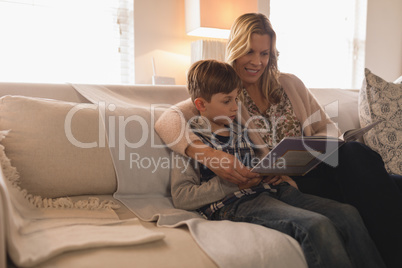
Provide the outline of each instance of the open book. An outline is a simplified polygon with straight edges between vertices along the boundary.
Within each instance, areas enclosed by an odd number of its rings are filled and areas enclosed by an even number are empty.
[[[281,140],[252,170],[254,172],[269,175],[277,174],[282,175],[304,175],[307,173],[319,164],[327,159],[329,164],[335,166],[337,163],[337,158],[331,157],[331,161],[327,158],[337,152],[340,146],[349,141],[353,141],[358,139],[375,126],[382,121],[377,121],[371,124],[370,124],[365,127],[346,131],[340,138],[321,136],[313,136],[287,137]]]

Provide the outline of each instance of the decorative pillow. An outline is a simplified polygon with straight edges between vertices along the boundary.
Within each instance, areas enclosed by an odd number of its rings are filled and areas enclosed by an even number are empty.
[[[29,194],[52,198],[78,195],[111,194],[116,190],[116,178],[108,146],[93,146],[102,144],[105,137],[99,134],[99,115],[97,106],[90,104],[82,104],[45,99],[16,96],[5,96],[0,99],[0,130],[10,130],[7,136],[1,142],[4,146],[7,157],[11,160],[11,164],[16,168],[20,176],[20,187],[27,190]]]
[[[397,84],[386,81],[372,73],[367,69],[365,69],[365,79],[359,95],[359,113],[361,128],[372,122],[379,120],[385,120],[378,125],[364,136],[364,140],[366,144],[381,155],[385,163],[386,170],[391,173],[402,175],[402,84]]]

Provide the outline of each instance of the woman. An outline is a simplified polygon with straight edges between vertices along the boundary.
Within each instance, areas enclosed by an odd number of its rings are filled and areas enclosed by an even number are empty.
[[[241,118],[243,122],[252,122],[247,127],[254,126],[259,132],[259,137],[252,139],[255,144],[264,143],[269,150],[285,136],[316,135],[338,136],[339,132],[312,95],[300,80],[293,75],[280,73],[277,64],[276,35],[268,19],[262,14],[251,13],[240,16],[233,24],[227,45],[227,62],[233,66],[243,83],[244,89],[240,97],[243,103]],[[293,177],[302,192],[320,196],[351,204],[357,208],[363,219],[370,234],[388,267],[402,267],[402,261],[398,255],[402,250],[402,195],[384,167],[381,157],[363,144],[351,141],[340,148],[339,153],[303,177]],[[235,158],[223,152],[204,147],[199,139],[187,129],[184,135],[179,136],[185,121],[198,113],[185,101],[177,105],[177,109],[171,109],[165,112],[156,124],[156,130],[161,137],[173,150],[193,158],[207,166],[220,177],[236,184],[246,184],[258,175],[251,172]],[[212,165],[217,162],[208,160],[213,159],[225,159],[225,165]],[[313,115],[319,115],[320,119],[310,123],[309,118]],[[287,176],[279,179],[290,180]]]

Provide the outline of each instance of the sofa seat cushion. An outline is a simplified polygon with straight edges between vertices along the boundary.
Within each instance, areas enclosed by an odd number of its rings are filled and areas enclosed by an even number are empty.
[[[100,125],[98,107],[91,104],[74,103],[47,99],[16,96],[5,96],[0,99],[0,130],[10,130],[7,136],[2,142],[5,147],[5,151],[12,164],[20,174],[20,187],[27,190],[29,194],[50,198],[79,195],[106,194],[113,194],[116,189],[116,179],[113,165],[108,148],[105,141],[105,135],[99,135]]]
[[[381,155],[385,164],[386,169],[391,173],[402,175],[402,84],[397,84],[387,81],[365,69],[365,79],[359,95],[359,112],[360,122],[362,127],[379,120],[384,120],[364,136],[364,140],[366,144]]]

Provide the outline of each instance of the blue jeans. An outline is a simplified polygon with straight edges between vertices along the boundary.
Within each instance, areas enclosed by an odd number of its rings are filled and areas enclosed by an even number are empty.
[[[388,268],[402,268],[402,193],[398,185],[402,185],[402,181],[400,176],[390,176],[384,167],[384,164],[380,155],[363,144],[358,142],[348,142],[340,148],[338,157],[335,161],[339,160],[339,165],[335,167],[322,163],[318,167],[302,177],[292,177],[298,185],[301,192],[335,200],[352,205],[358,210],[371,237],[375,243]]]
[[[374,268],[385,267],[382,259],[368,233],[357,210],[352,206],[327,199],[302,193],[287,183],[282,183],[276,187],[277,193],[266,192],[253,196],[247,196],[217,211],[213,216],[213,220],[228,220],[240,222],[247,222],[257,224],[283,232],[294,238],[300,243],[309,267],[342,268],[351,267]]]

